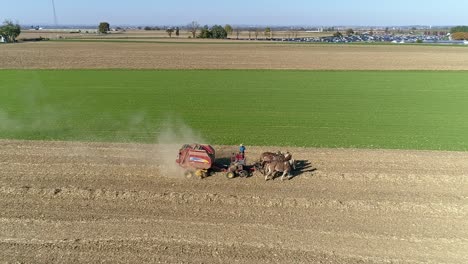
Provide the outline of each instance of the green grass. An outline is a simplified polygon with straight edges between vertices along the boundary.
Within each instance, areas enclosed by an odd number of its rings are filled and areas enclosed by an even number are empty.
[[[2,70],[0,74],[0,138],[23,139],[155,142],[167,125],[167,120],[174,119],[181,120],[213,144],[281,145],[288,146],[383,148],[418,149],[468,150],[468,72],[406,71],[355,71],[195,70],[167,70],[159,71],[141,70]]]

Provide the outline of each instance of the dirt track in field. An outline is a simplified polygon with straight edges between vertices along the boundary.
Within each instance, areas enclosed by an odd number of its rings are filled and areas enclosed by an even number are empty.
[[[468,153],[452,152],[289,148],[297,160],[308,161],[312,164],[291,180],[282,182],[277,179],[266,183],[261,175],[229,180],[220,174],[201,180],[160,173],[160,160],[155,156],[161,146],[130,144],[16,141],[0,140],[0,261],[25,263],[80,262],[134,263],[149,262],[176,263],[188,262],[193,263],[386,263],[392,262],[411,263],[468,263]],[[277,147],[248,147],[248,158],[252,159],[265,150],[277,151]],[[236,147],[216,146],[219,156],[230,153]]]
[[[376,45],[324,45],[302,44],[240,44],[224,43],[220,44],[194,43],[146,43],[74,42],[39,42],[37,43],[24,43],[0,46],[0,69],[73,69],[88,68],[92,69],[107,68],[154,69],[300,69],[323,70],[468,70],[468,48],[464,47]]]

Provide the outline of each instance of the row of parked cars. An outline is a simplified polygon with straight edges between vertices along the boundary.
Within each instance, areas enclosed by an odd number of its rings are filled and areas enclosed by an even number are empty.
[[[277,41],[302,42],[343,43],[355,43],[364,42],[368,43],[377,42],[400,43],[433,43],[456,44],[464,44],[464,41],[455,41],[449,40],[449,37],[445,35],[441,36],[429,35],[431,36],[421,35],[395,35],[385,34],[381,35],[359,34],[360,35],[340,36],[318,37],[290,38],[277,38],[271,39]]]

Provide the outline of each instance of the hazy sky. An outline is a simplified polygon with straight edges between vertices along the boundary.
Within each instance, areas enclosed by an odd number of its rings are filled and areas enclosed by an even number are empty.
[[[119,24],[140,25],[184,25],[194,20],[202,24],[227,24],[272,25],[383,25],[455,25],[468,24],[468,0],[446,0],[442,1],[426,0],[329,0],[325,1],[303,0],[234,0],[230,1],[216,0],[167,0],[163,1],[155,0],[55,0],[58,22],[63,25],[78,24],[85,24],[94,25],[101,21],[106,21],[113,25]],[[0,11],[0,20],[11,19],[22,24],[35,24],[42,25],[54,23],[52,7],[52,0],[0,0],[2,3]]]

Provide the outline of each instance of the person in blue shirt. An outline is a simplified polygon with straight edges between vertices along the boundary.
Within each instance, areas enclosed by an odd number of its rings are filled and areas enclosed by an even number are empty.
[[[243,156],[244,156],[246,148],[243,144],[240,144],[239,150],[242,155]]]

